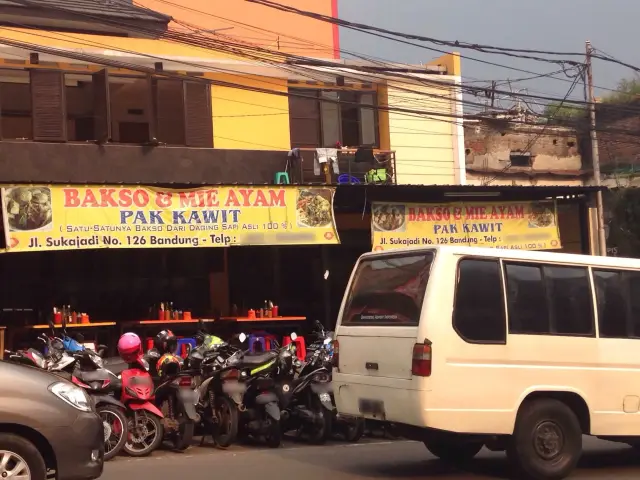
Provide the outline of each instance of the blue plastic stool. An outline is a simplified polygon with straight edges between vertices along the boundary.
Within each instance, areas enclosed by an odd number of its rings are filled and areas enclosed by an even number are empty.
[[[289,176],[287,172],[277,172],[275,173],[274,182],[276,184],[290,184]]]
[[[195,349],[197,345],[195,339],[193,338],[180,338],[182,339],[178,339],[177,346],[177,351],[174,353],[182,357],[182,354],[183,346],[190,345],[191,345],[192,349]]]
[[[261,346],[262,352],[263,352],[267,351],[266,340],[263,336],[257,335],[249,335],[248,339],[250,351],[253,353],[257,352],[256,351],[256,344],[260,344]]]

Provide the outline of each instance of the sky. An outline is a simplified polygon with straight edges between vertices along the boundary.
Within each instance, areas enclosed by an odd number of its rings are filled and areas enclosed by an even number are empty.
[[[339,0],[339,18],[347,20],[445,40],[456,40],[502,47],[571,52],[585,52],[585,41],[590,40],[594,48],[623,61],[640,66],[640,50],[637,46],[638,19],[640,15],[640,0],[381,0]],[[379,38],[342,28],[340,35],[342,49],[398,62],[418,64],[439,57],[439,53]],[[463,81],[520,79],[531,75],[462,58]],[[557,65],[475,52],[470,50],[459,50],[462,55],[537,73],[546,73],[560,70]],[[529,93],[563,98],[570,86],[571,82],[545,78],[513,83],[513,92],[526,87]],[[594,85],[614,89],[621,78],[634,78],[635,74],[632,70],[596,60],[593,65]],[[583,98],[583,88],[578,88],[571,98]],[[596,95],[606,94],[606,90],[596,90]],[[425,42],[425,46],[447,49]],[[567,79],[562,73],[557,76]]]

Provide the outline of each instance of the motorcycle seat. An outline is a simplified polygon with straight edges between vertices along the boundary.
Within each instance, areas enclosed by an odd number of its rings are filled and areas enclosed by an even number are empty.
[[[106,370],[102,369],[98,369],[96,370],[75,370],[74,375],[80,380],[84,382],[102,381],[107,380],[111,380],[111,376]]]
[[[247,354],[239,361],[239,366],[258,366],[269,362],[276,358],[279,354],[275,351],[270,351],[266,352]]]
[[[103,362],[104,368],[112,372],[113,374],[118,375],[123,371],[129,368],[129,364],[125,362],[120,358],[114,359],[108,359]]]

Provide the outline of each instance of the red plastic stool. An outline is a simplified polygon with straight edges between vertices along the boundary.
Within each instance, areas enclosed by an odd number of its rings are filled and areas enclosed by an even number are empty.
[[[304,361],[306,357],[306,349],[304,337],[300,336],[293,341],[296,346],[296,354],[299,360]],[[283,346],[286,346],[292,343],[291,336],[285,336],[283,340]]]

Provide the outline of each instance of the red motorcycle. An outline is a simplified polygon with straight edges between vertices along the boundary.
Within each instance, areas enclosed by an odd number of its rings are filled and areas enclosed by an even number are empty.
[[[122,388],[120,400],[127,406],[128,428],[128,439],[123,449],[128,455],[136,457],[146,456],[159,447],[162,442],[164,434],[163,421],[163,413],[154,405],[155,395],[155,389],[152,377],[149,373],[149,365],[143,357],[141,341],[137,335],[132,333],[125,333],[118,342],[118,351],[121,357],[128,365],[120,374]]]

